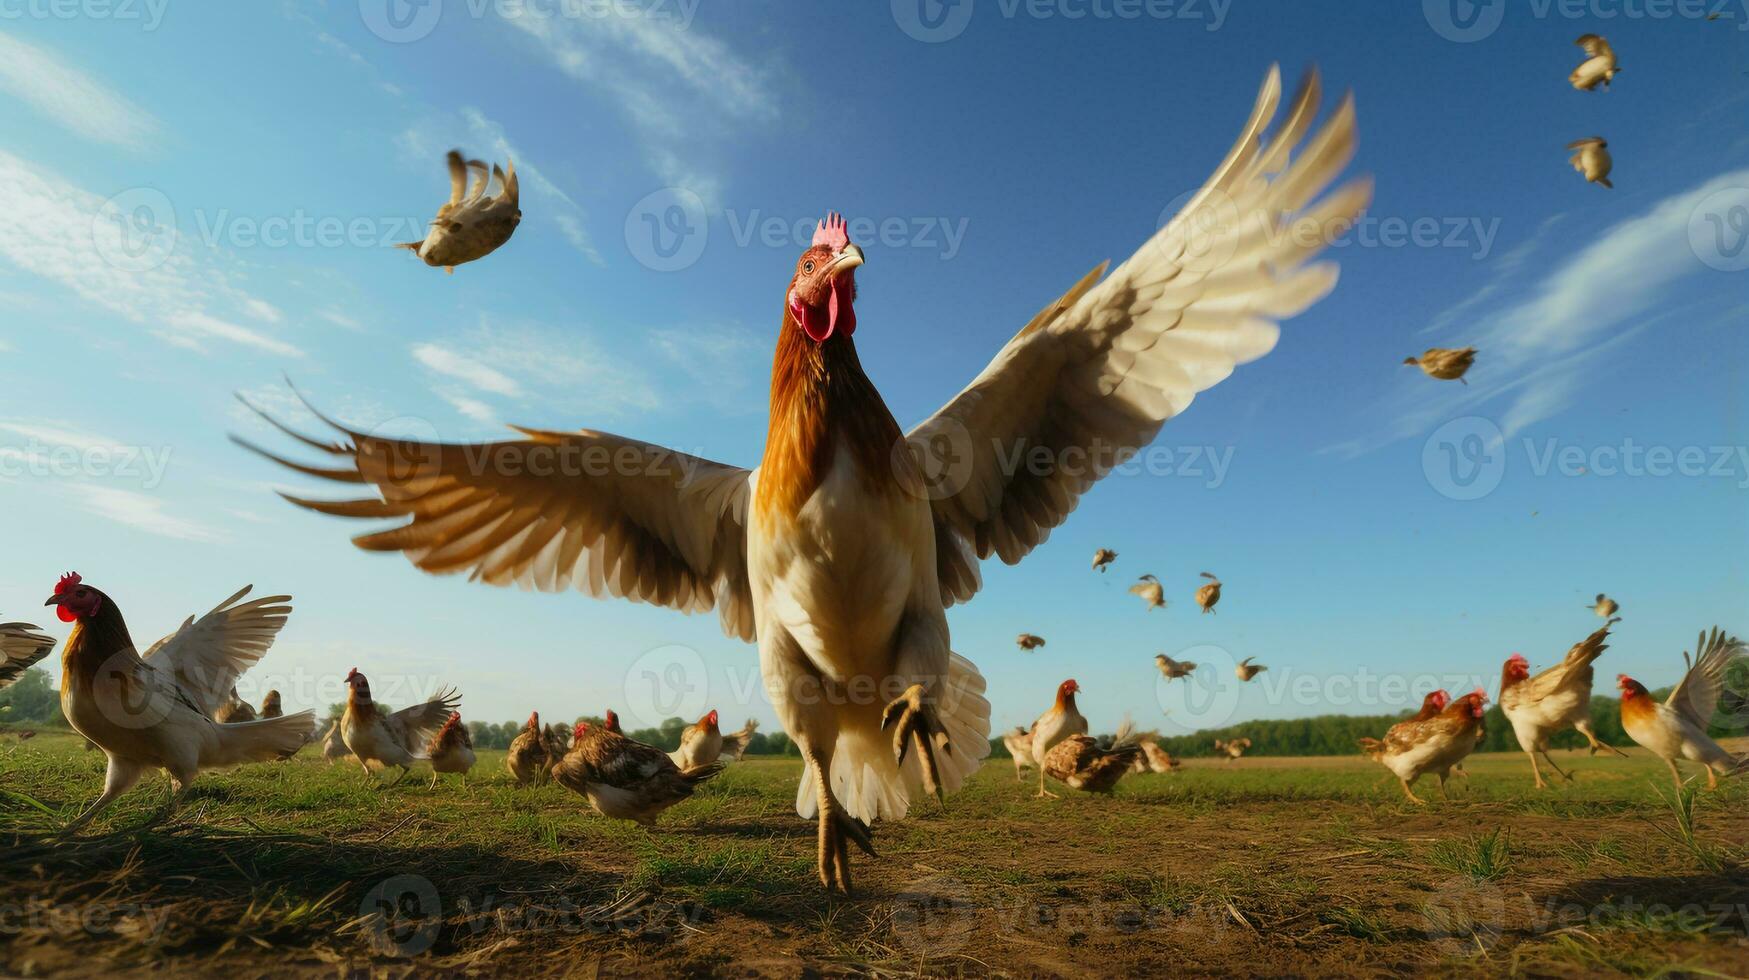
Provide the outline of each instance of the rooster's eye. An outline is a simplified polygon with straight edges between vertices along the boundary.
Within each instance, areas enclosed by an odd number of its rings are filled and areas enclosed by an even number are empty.
[[[803,270],[804,273],[811,273],[814,268],[814,262],[810,260],[804,263]]]

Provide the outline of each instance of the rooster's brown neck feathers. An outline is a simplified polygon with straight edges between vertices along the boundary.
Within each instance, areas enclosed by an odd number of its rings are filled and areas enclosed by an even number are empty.
[[[98,611],[93,615],[76,621],[63,647],[62,664],[63,685],[88,692],[94,689],[97,673],[109,659],[119,652],[135,648],[122,615],[113,601],[105,597]]]
[[[793,518],[824,480],[839,447],[849,451],[870,489],[882,493],[898,490],[895,459],[909,463],[909,454],[893,452],[903,433],[862,368],[851,338],[837,334],[821,344],[810,340],[786,308],[774,357],[768,438],[757,487],[756,505],[763,516]]]

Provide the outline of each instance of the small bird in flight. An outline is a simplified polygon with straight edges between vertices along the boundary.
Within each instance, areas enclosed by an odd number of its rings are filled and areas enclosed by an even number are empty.
[[[1440,380],[1458,380],[1467,385],[1463,378],[1474,362],[1476,350],[1473,346],[1459,349],[1430,348],[1418,358],[1413,356],[1406,358],[1402,364],[1419,366],[1427,376]]]
[[[507,242],[523,217],[519,207],[519,184],[513,163],[507,160],[505,171],[493,165],[489,172],[485,163],[477,160],[464,161],[459,151],[451,150],[447,156],[451,188],[449,200],[440,207],[426,237],[420,241],[400,243],[395,246],[413,251],[426,265],[443,268],[452,274],[456,266],[483,258]],[[489,197],[486,192],[495,179],[500,191]],[[467,188],[468,171],[474,174],[472,189]]]
[[[1106,548],[1098,548],[1095,553],[1092,564],[1093,569],[1103,573],[1108,565],[1112,563],[1118,556],[1117,552]]]
[[[1046,642],[1043,638],[1033,634],[1027,633],[1022,633],[1018,635],[1016,642],[1019,648],[1024,651],[1031,651],[1045,646]]]
[[[1165,608],[1168,604],[1163,596],[1163,588],[1155,576],[1151,574],[1144,574],[1129,589],[1130,593],[1141,597],[1149,611],[1158,608]]]
[[[1235,666],[1235,675],[1242,681],[1250,681],[1258,674],[1267,670],[1267,666],[1250,663],[1254,657],[1246,657]]]
[[[1155,656],[1154,660],[1158,668],[1167,680],[1182,678],[1190,675],[1197,667],[1197,663],[1185,661],[1177,661],[1162,653]]]
[[[1615,53],[1603,36],[1591,33],[1586,33],[1577,38],[1574,43],[1584,49],[1588,58],[1571,72],[1569,79],[1574,88],[1583,91],[1595,91],[1600,84],[1607,91],[1619,69]]]
[[[1619,609],[1619,603],[1600,592],[1595,599],[1594,604],[1590,607],[1598,617],[1607,619],[1614,616]]]
[[[1201,577],[1209,580],[1208,584],[1201,586],[1195,594],[1195,600],[1204,614],[1213,612],[1216,605],[1220,600],[1222,584],[1212,573],[1202,572]]]
[[[1587,181],[1599,184],[1607,188],[1613,189],[1613,184],[1608,178],[1613,166],[1612,158],[1607,149],[1607,142],[1601,135],[1575,141],[1567,145],[1567,149],[1575,151],[1570,158],[1570,162],[1576,171],[1584,175]]]

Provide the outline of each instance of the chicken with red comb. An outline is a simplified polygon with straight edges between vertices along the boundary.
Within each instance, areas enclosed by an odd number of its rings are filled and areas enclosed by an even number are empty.
[[[849,847],[872,853],[871,821],[902,819],[920,794],[940,798],[960,788],[989,753],[989,707],[978,668],[954,652],[945,610],[981,589],[980,560],[1020,561],[1065,521],[1091,486],[1144,447],[1199,394],[1275,348],[1281,320],[1297,315],[1335,288],[1336,265],[1315,260],[1371,200],[1369,180],[1334,186],[1356,147],[1355,110],[1347,98],[1319,124],[1322,84],[1315,70],[1285,99],[1280,72],[1271,66],[1237,139],[1184,208],[1119,264],[1099,263],[1019,327],[967,387],[906,434],[863,367],[857,289],[867,258],[838,213],[822,221],[773,303],[777,317],[764,450],[756,470],[723,464],[589,428],[519,429],[515,438],[479,445],[442,444],[366,433],[323,419],[341,435],[335,442],[280,429],[329,461],[312,466],[256,450],[308,476],[369,489],[358,499],[289,498],[294,504],[327,514],[392,522],[352,540],[366,550],[400,552],[424,572],[463,575],[483,584],[621,597],[693,612],[716,610],[727,633],[756,643],[772,708],[804,758],[796,811],[817,821],[818,877],[830,891],[850,891]],[[1295,235],[1262,234],[1291,215]],[[917,346],[912,357],[940,360],[941,350]]]
[[[467,785],[466,774],[474,766],[476,759],[469,730],[462,722],[459,712],[451,712],[441,729],[428,742],[425,753],[431,763],[432,773],[430,788],[435,788],[441,773],[460,773],[464,789]]]
[[[1620,750],[1601,742],[1593,730],[1589,706],[1594,675],[1593,663],[1605,650],[1613,620],[1570,648],[1561,661],[1532,677],[1528,658],[1514,652],[1503,665],[1499,700],[1504,715],[1511,725],[1519,745],[1531,761],[1536,789],[1546,788],[1537,760],[1539,754],[1562,779],[1572,780],[1547,753],[1548,738],[1571,726],[1587,738],[1592,755],[1602,748],[1623,756]]]
[[[428,758],[428,738],[443,727],[460,705],[460,695],[452,688],[441,689],[431,700],[395,712],[374,701],[368,679],[355,666],[347,674],[348,697],[341,723],[341,733],[348,750],[356,757],[366,778],[374,779],[370,764],[375,763],[385,768],[398,766],[402,771],[396,782],[406,778],[417,759]]]
[[[690,797],[697,787],[722,771],[723,763],[681,768],[662,749],[629,738],[604,726],[590,726],[581,722],[576,726],[573,746],[552,768],[552,779],[586,798],[593,809],[605,816],[634,821],[648,828],[662,811]]]
[[[726,735],[720,731],[718,711],[712,709],[681,733],[680,744],[672,756],[677,765],[683,769],[710,764],[727,754],[727,761],[739,761],[758,726],[757,721],[749,719],[740,730]]]
[[[1423,775],[1430,773],[1438,775],[1442,797],[1445,793],[1445,785],[1454,768],[1475,749],[1483,733],[1485,693],[1479,689],[1456,699],[1430,717],[1401,722],[1391,727],[1384,739],[1362,738],[1358,744],[1368,756],[1383,764],[1398,777],[1407,798],[1418,805],[1425,802],[1413,793],[1411,785]],[[1424,713],[1433,695],[1423,705]]]
[[[1039,769],[1039,789],[1035,795],[1039,797],[1056,797],[1055,793],[1048,790],[1045,784],[1046,770],[1045,761],[1051,749],[1070,736],[1088,734],[1088,721],[1078,710],[1075,697],[1081,690],[1075,679],[1067,679],[1059,685],[1052,707],[1036,719],[1030,731],[1030,749],[1033,762]]]
[[[1714,627],[1710,633],[1700,632],[1694,658],[1683,652],[1687,671],[1663,703],[1655,701],[1642,684],[1625,674],[1618,675],[1618,686],[1621,692],[1620,713],[1624,730],[1633,740],[1665,761],[1679,790],[1683,782],[1677,762],[1678,758],[1700,763],[1706,770],[1709,789],[1716,789],[1718,776],[1740,774],[1749,769],[1749,754],[1735,756],[1707,735],[1729,668],[1745,656],[1745,642]]]
[[[71,727],[104,752],[108,763],[102,795],[66,828],[67,833],[81,828],[132,787],[147,769],[164,769],[175,789],[157,819],[173,813],[200,770],[289,757],[307,742],[315,725],[311,712],[230,724],[214,720],[232,697],[237,679],[266,653],[291,612],[290,596],[278,595],[242,601],[252,588],[247,585],[202,617],[190,616],[177,631],[156,642],[141,656],[117,604],[110,596],[71,572],[59,580],[45,605],[55,605],[59,618],[73,624],[62,653],[61,708]]]
[[[505,760],[506,768],[519,786],[542,783],[548,778],[551,765],[557,759],[549,753],[550,739],[542,728],[538,712],[531,712],[525,725],[512,740],[507,750]]]

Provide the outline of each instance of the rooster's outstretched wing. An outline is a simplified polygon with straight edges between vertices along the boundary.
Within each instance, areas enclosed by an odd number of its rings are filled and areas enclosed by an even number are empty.
[[[323,513],[354,518],[405,518],[403,524],[353,538],[362,550],[403,552],[418,568],[438,575],[467,571],[472,579],[499,586],[516,584],[548,592],[574,588],[596,597],[611,595],[695,613],[717,608],[725,633],[752,641],[754,628],[745,552],[749,471],[603,432],[517,429],[526,438],[487,444],[451,444],[384,437],[354,431],[324,417],[345,439],[332,445],[311,439],[260,412],[281,431],[337,459],[340,465],[326,468],[295,463],[238,438],[240,444],[301,473],[340,482],[369,484],[377,498],[327,502],[286,495],[291,502]]]
[[[1370,180],[1357,180],[1315,201],[1353,156],[1356,117],[1349,98],[1304,145],[1319,105],[1318,74],[1309,71],[1278,130],[1267,132],[1282,95],[1279,69],[1271,67],[1241,137],[1215,172],[1170,222],[1105,279],[1103,263],[1031,320],[966,389],[910,434],[935,514],[943,601],[967,600],[981,585],[976,560],[994,555],[1013,565],[1048,536],[1092,484],[1153,439],[1164,422],[1187,408],[1194,396],[1273,348],[1279,333],[1276,320],[1300,313],[1335,286],[1335,265],[1304,263],[1334,239],[1370,200]]]

